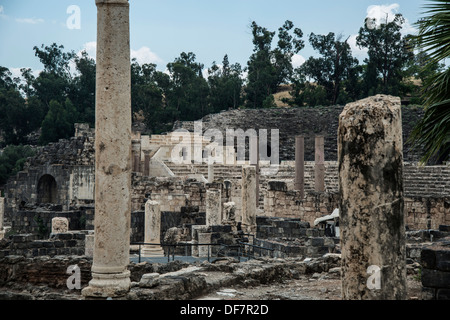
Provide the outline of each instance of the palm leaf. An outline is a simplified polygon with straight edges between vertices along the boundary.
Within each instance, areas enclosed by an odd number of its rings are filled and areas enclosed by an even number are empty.
[[[444,160],[450,155],[450,67],[448,69],[431,77],[425,82],[422,96],[424,99],[425,113],[423,118],[415,127],[410,137],[410,140],[416,148],[423,148],[424,155],[421,160],[424,164],[434,157],[437,156]],[[429,10],[424,13],[428,16],[416,23],[419,29],[419,34],[415,39],[418,48],[427,53],[429,57],[426,67],[450,57],[450,2],[442,0],[430,0],[431,4],[425,7]]]

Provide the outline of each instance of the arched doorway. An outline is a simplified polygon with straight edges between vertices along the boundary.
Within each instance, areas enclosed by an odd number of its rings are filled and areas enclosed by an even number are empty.
[[[42,176],[39,180],[37,190],[37,199],[38,203],[44,203],[42,204],[51,203],[56,203],[57,201],[57,184],[55,178],[52,176],[47,174],[47,175]]]

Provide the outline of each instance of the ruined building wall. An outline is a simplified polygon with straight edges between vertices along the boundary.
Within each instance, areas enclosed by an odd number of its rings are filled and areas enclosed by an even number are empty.
[[[344,106],[330,106],[331,107],[295,108],[257,109],[232,110],[206,116],[202,120],[202,128],[203,132],[209,129],[219,129],[226,137],[226,129],[240,129],[244,130],[253,129],[257,130],[262,129],[270,130],[275,129],[280,129],[280,159],[285,161],[294,160],[295,150],[295,135],[305,135],[305,161],[314,161],[314,136],[320,135],[325,137],[325,160],[329,161],[333,161],[337,160],[337,135],[339,115],[342,113]],[[404,152],[404,160],[410,162],[417,162],[420,158],[420,151],[413,151],[407,139],[418,120],[423,117],[423,109],[416,107],[409,107],[402,107],[402,112]],[[184,129],[194,132],[194,122],[176,122],[174,129]]]

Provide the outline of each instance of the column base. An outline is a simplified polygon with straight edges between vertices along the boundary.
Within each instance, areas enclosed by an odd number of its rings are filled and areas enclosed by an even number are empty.
[[[89,283],[89,286],[82,290],[82,295],[87,298],[105,298],[123,297],[129,292],[131,284],[130,275],[130,271],[127,270],[122,273],[106,274],[101,274],[92,272],[92,279]]]
[[[162,247],[160,246],[144,246],[141,252],[141,256],[144,257],[164,257],[164,251]]]

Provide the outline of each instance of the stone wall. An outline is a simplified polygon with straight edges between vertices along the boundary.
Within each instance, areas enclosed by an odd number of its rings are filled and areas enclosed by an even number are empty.
[[[62,255],[77,255],[81,256],[85,254],[85,242],[86,232],[80,232],[72,232],[56,234],[47,240],[39,240],[37,236],[33,234],[25,234],[13,235],[9,244],[0,250],[0,258],[8,256],[23,256],[29,258],[41,256],[48,256],[52,257]]]
[[[47,238],[50,236],[51,230],[52,219],[56,217],[61,217],[69,219],[69,230],[93,230],[92,227],[86,229],[86,221],[90,221],[93,225],[93,211],[80,210],[72,211],[61,211],[61,206],[55,206],[54,210],[49,211],[41,209],[28,211],[20,211],[11,218],[11,228],[14,233],[25,234],[33,234],[38,235],[42,238]]]
[[[207,116],[202,119],[202,127],[203,132],[209,129],[217,129],[223,132],[223,136],[226,137],[226,129],[241,129],[245,131],[249,129],[265,129],[269,130],[269,135],[271,129],[279,129],[280,137],[280,160],[294,160],[295,135],[305,135],[305,159],[308,161],[314,161],[314,139],[316,135],[321,135],[325,137],[325,160],[330,161],[337,161],[337,133],[339,116],[343,110],[344,106],[331,106],[331,107],[297,108],[255,109],[233,110]],[[405,161],[418,161],[420,157],[417,153],[413,151],[408,143],[408,138],[416,122],[423,117],[423,109],[414,107],[402,107],[403,134],[404,148],[404,157]],[[184,129],[194,132],[194,122],[176,122],[174,129]]]
[[[422,299],[427,300],[450,300],[450,238],[446,238],[446,240],[441,241],[422,249],[421,254],[421,261],[422,269],[421,273],[422,289]]]

